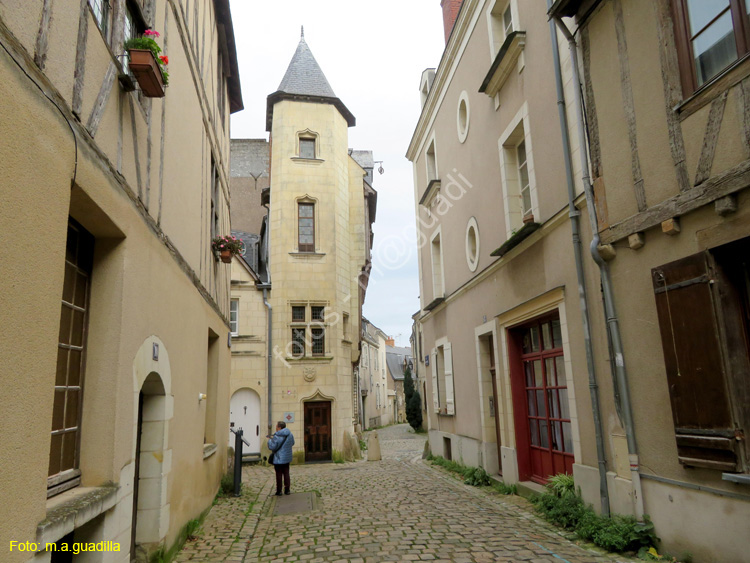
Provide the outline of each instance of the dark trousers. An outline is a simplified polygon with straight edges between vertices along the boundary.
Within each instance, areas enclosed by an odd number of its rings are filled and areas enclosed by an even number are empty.
[[[280,464],[274,465],[276,476],[276,488],[277,492],[281,492],[282,488],[282,476],[285,491],[290,491],[290,466],[289,462],[284,464]]]

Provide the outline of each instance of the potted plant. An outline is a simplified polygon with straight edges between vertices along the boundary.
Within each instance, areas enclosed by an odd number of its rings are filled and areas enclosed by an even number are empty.
[[[154,39],[161,35],[157,32],[147,28],[143,36],[129,39],[124,43],[124,47],[128,52],[129,60],[128,64],[130,71],[136,78],[145,96],[150,97],[163,97],[169,77],[166,67],[168,63],[168,56],[160,55],[161,49]]]
[[[221,237],[217,237],[212,240],[212,249],[219,254],[221,261],[225,263],[231,263],[233,255],[241,254],[244,250],[244,244],[241,240],[229,235],[226,235]]]

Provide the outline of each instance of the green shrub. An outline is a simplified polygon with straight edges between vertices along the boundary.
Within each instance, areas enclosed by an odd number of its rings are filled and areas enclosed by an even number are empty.
[[[186,530],[187,540],[194,540],[201,525],[201,519],[194,519],[189,521],[186,526]]]
[[[230,472],[226,472],[222,477],[220,483],[219,496],[228,496],[234,494],[234,475]]]
[[[562,473],[550,478],[546,486],[554,494],[559,497],[562,497],[570,495],[575,495],[575,487],[573,475]]]
[[[476,467],[478,468],[469,468],[469,470],[464,473],[464,483],[473,486],[489,486],[492,482],[489,476],[483,468]]]
[[[494,490],[501,494],[506,495],[517,495],[517,488],[516,484],[508,485],[503,482],[495,482],[492,486]]]
[[[332,455],[332,461],[335,463],[341,464],[345,463],[345,460],[343,455],[341,451],[337,450],[333,450]]]
[[[635,518],[623,516],[602,517],[598,515],[589,507],[585,506],[581,497],[571,492],[567,483],[559,484],[558,488],[548,487],[550,491],[532,499],[532,503],[543,518],[560,526],[574,531],[579,538],[590,541],[600,547],[612,552],[637,551],[655,545],[658,539],[654,531],[654,526],[648,517],[644,517],[644,522],[638,522]]]

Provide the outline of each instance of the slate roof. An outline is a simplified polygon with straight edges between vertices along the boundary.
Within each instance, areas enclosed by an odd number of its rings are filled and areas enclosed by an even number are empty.
[[[337,98],[332,88],[304,39],[303,36],[279,86],[277,91],[292,94]]]
[[[405,357],[406,358],[413,371],[413,366],[411,354],[411,348],[407,347],[396,347],[386,346],[386,363],[392,378],[397,381],[402,381],[404,377],[403,365]]]
[[[334,105],[346,120],[350,128],[356,124],[356,119],[334,92],[323,72],[305,41],[303,33],[297,49],[277,90],[267,97],[267,131],[271,131],[273,112],[273,107],[277,102],[287,99],[298,100],[316,103],[328,103]]]

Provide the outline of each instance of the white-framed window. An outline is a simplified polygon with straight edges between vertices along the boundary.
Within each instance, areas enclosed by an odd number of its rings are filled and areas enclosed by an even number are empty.
[[[494,59],[500,50],[508,35],[519,28],[517,24],[518,20],[518,16],[516,0],[495,0],[491,2],[487,12],[490,42],[491,58]]]
[[[538,199],[534,169],[532,145],[529,129],[528,106],[524,104],[499,139],[499,151],[504,211],[506,222],[506,235],[508,239],[522,227],[525,219],[538,219]]]
[[[238,328],[239,306],[239,299],[232,299],[230,302],[230,330],[232,336],[238,336],[239,333]]]
[[[433,283],[433,299],[444,297],[445,293],[443,259],[443,255],[441,241],[441,230],[439,227],[431,239],[431,259]]]
[[[109,36],[111,12],[111,5],[110,0],[89,0],[89,5],[92,11],[94,18],[106,41],[109,42]]]
[[[479,236],[478,225],[475,217],[471,217],[467,223],[466,236],[466,256],[469,269],[473,272],[477,269],[479,261],[480,240]]]
[[[436,145],[434,135],[430,142],[425,153],[425,158],[427,173],[427,179],[428,183],[439,178],[438,173],[436,153]]]
[[[452,345],[444,338],[436,340],[437,345],[432,351],[433,404],[436,413],[447,415],[455,415],[453,359],[452,358]]]
[[[464,143],[468,135],[470,123],[470,110],[468,94],[466,91],[462,91],[459,97],[457,109],[457,128],[458,138],[461,143]]]

